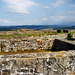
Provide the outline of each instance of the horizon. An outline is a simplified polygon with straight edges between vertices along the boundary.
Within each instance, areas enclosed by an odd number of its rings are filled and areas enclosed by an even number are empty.
[[[19,26],[57,26],[62,27],[66,26],[67,27],[71,26],[75,26],[75,25],[0,25],[0,27],[5,27],[14,26],[12,27]]]
[[[29,25],[27,26],[32,25],[59,25],[63,26],[64,25],[66,26],[71,25],[75,26],[75,0],[40,0],[42,1],[34,0],[0,0],[0,26],[18,26]]]

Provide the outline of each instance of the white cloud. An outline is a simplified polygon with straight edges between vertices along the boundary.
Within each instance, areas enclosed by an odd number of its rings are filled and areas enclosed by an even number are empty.
[[[72,4],[69,6],[74,7],[75,7],[75,4]]]
[[[57,14],[62,14],[71,15],[75,15],[75,11],[68,11],[66,12],[60,12]]]
[[[49,20],[46,18],[41,19],[44,21],[45,21]]]
[[[41,24],[41,20],[37,19],[29,19],[31,20],[27,19],[25,20],[16,20],[10,23],[9,25],[40,25]]]
[[[39,19],[26,20],[16,21],[17,22],[12,24],[14,25],[44,25],[48,24],[48,25],[61,24],[73,24],[71,23],[75,24],[75,16],[50,16],[45,18]]]
[[[50,22],[51,20],[52,24],[56,23],[54,24],[60,24],[65,23],[63,24],[70,23],[71,22],[72,24],[72,22],[75,23],[75,16],[50,16],[49,19]]]
[[[72,15],[67,16],[63,16],[59,15],[57,16],[51,16],[47,17],[46,16],[47,20],[46,22],[44,18],[41,23],[42,24],[47,24],[52,25],[59,24],[57,25],[62,24],[69,25],[70,24],[74,24],[75,26],[75,16],[70,16]]]
[[[48,25],[46,24],[51,25],[59,24],[57,25],[61,24],[65,25],[63,24],[67,25],[71,24],[75,24],[75,16],[70,16],[72,15],[68,16],[63,16],[59,15],[61,16],[57,15],[59,16],[50,16],[45,18],[39,19],[34,19],[28,20],[30,19],[26,20],[22,20],[10,21],[5,20],[1,19],[0,20],[1,22],[6,23],[10,25]]]
[[[4,19],[0,19],[0,22],[5,23],[10,23],[10,21]]]
[[[54,7],[58,7],[63,4],[64,4],[66,0],[56,0],[56,3],[52,3],[52,4]]]
[[[70,11],[66,13],[72,14],[75,14],[75,11]]]
[[[60,21],[64,19],[64,16],[50,16],[49,18],[55,21],[56,19],[56,21]]]
[[[11,9],[11,12],[15,13],[28,14],[29,14],[28,7],[35,5],[36,6],[37,6],[41,5],[34,2],[31,0],[4,0],[2,1],[7,3],[6,7]]]
[[[44,8],[46,8],[50,9],[51,7],[48,6],[44,6]]]

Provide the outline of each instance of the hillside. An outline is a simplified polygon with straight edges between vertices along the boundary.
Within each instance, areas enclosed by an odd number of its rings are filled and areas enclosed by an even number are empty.
[[[62,29],[75,29],[75,26],[67,25],[69,26],[61,25],[24,25],[20,26],[0,26],[0,31],[12,31],[20,29],[30,29],[39,30],[49,28],[53,28],[53,30]]]

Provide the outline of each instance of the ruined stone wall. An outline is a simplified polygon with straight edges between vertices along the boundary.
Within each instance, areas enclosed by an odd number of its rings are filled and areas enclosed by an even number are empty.
[[[44,30],[37,30],[25,29],[19,29],[21,30],[13,31],[0,31],[0,35],[7,35],[20,34],[29,34],[42,33],[52,33],[53,31],[53,33],[58,31],[54,30],[46,30],[48,29]]]
[[[15,36],[11,37],[0,37],[0,44],[1,42],[0,47],[0,51],[1,49],[5,52],[15,52],[23,50],[21,51],[27,51],[32,50],[30,51],[35,50],[33,51],[40,50],[47,50],[48,48],[48,50],[52,48],[53,46],[55,50],[68,50],[73,49],[70,45],[69,47],[67,43],[66,45],[66,41],[68,43],[75,44],[75,41],[69,41],[66,39],[67,35],[66,33],[64,34],[51,35],[47,35],[33,36],[17,36],[13,37]],[[55,41],[53,40],[58,39],[63,41],[60,41],[60,44],[59,41]],[[64,45],[63,43],[64,40]],[[2,48],[1,46],[2,43]],[[65,47],[67,48],[64,48]]]
[[[42,53],[31,53],[27,54],[29,53],[23,54],[9,55],[4,55],[0,56],[0,75],[75,75],[75,52],[73,51],[66,51],[68,52],[64,51],[66,52],[56,52]]]
[[[45,50],[52,47],[53,41],[55,39],[50,39],[50,35],[43,35],[45,36],[42,35],[40,36],[23,36],[19,37],[7,38],[3,39],[5,38],[1,39],[2,46],[2,50],[5,52],[15,52],[20,51],[23,50],[21,51],[35,50]]]
[[[65,39],[67,37],[67,34],[57,34],[57,35],[40,35],[40,36],[16,36],[16,37],[5,37],[5,38],[0,38],[0,40],[2,44],[2,49],[4,52],[17,52],[17,51],[21,51],[22,50],[23,51],[35,50],[36,51],[36,50],[47,50],[47,49],[51,49],[52,47],[56,45],[56,48],[58,47],[59,49],[56,49],[56,50],[59,50],[60,48],[59,48],[59,45],[61,47],[61,50],[65,47],[65,44],[68,45],[68,44],[64,43],[64,47],[63,47],[63,44],[62,44],[63,42],[62,41],[58,44],[58,42],[54,42],[55,39],[63,40],[67,42],[70,42],[70,41],[68,41]],[[64,50],[68,49],[68,50],[73,48],[67,48],[67,46],[66,46],[66,49],[64,49]],[[75,41],[71,41],[72,44],[75,44]],[[62,47],[60,45],[62,45]]]

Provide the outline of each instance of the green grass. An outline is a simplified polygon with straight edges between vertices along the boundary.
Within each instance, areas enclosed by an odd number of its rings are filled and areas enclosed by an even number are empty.
[[[71,33],[75,33],[75,32],[71,32]]]
[[[4,37],[15,36],[28,36],[37,35],[35,36],[40,35],[52,35],[59,34],[63,34],[64,32],[63,31],[60,33],[55,32],[53,33],[39,33],[27,34],[19,34],[7,35],[0,35],[0,37]],[[74,33],[75,33],[75,32],[71,32]]]
[[[22,53],[24,53],[24,50],[21,50]]]
[[[48,35],[59,34],[57,33],[36,33],[32,34],[19,34],[7,35],[0,35],[0,37],[4,37],[15,36],[27,36],[38,35]]]
[[[61,33],[64,33],[62,30]]]

